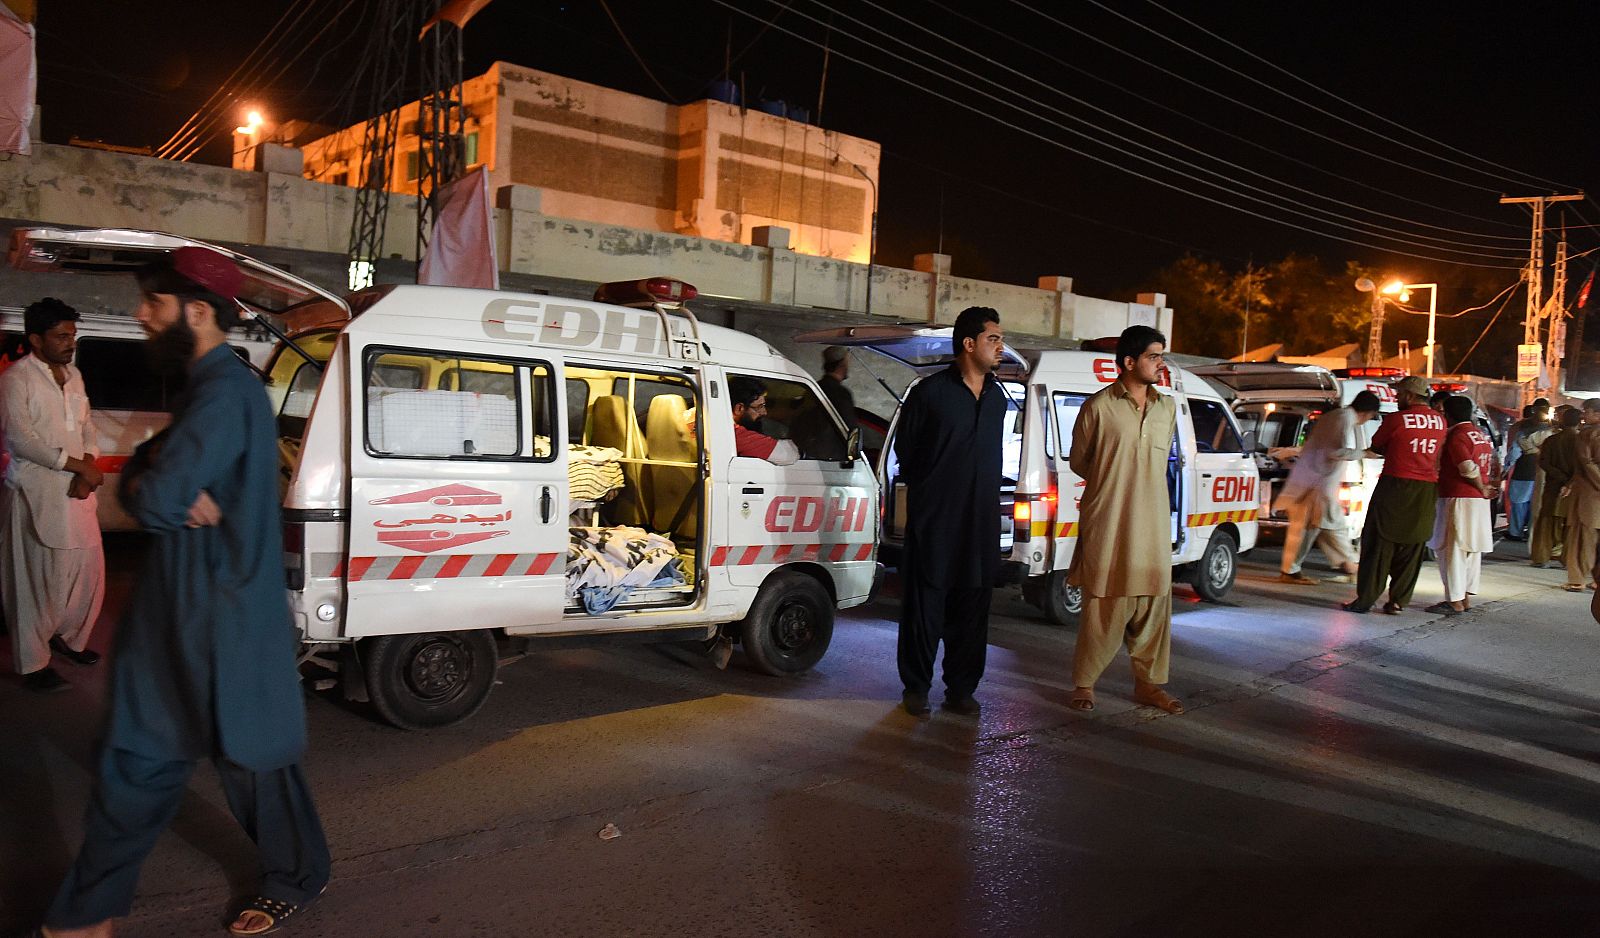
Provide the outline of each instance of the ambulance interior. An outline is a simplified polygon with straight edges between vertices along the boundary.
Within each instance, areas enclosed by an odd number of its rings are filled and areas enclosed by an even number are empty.
[[[413,456],[527,459],[549,458],[553,439],[566,447],[570,518],[565,568],[568,615],[593,615],[693,603],[697,590],[696,565],[705,510],[699,478],[703,443],[691,416],[698,400],[695,387],[681,375],[568,365],[563,379],[566,399],[564,420],[556,415],[554,381],[547,366],[461,358],[453,355],[415,351],[382,351],[364,363],[367,387],[366,442],[374,452]],[[279,448],[285,486],[292,474],[322,378],[320,370],[286,349],[272,366],[271,395],[278,410]],[[326,362],[338,337],[330,331],[296,339],[311,357]],[[532,414],[532,441],[519,442],[520,413]]]

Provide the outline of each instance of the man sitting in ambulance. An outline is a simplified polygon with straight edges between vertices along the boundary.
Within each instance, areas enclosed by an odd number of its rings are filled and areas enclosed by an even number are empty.
[[[728,382],[736,440],[736,455],[760,458],[776,465],[786,466],[795,463],[800,455],[796,444],[789,440],[780,440],[760,432],[761,420],[767,411],[767,387],[760,380],[747,376],[730,376]]]

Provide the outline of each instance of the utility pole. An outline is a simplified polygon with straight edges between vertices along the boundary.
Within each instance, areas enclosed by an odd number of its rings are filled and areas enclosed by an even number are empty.
[[[1540,390],[1546,392],[1558,391],[1562,388],[1561,370],[1565,352],[1566,324],[1567,313],[1565,307],[1567,280],[1567,245],[1565,225],[1563,225],[1561,238],[1557,246],[1552,294],[1547,305],[1547,315],[1550,320],[1545,361],[1545,373],[1548,377],[1549,386]]]
[[[1530,258],[1527,270],[1528,293],[1525,317],[1524,345],[1539,345],[1544,308],[1543,297],[1543,253],[1545,207],[1549,203],[1583,200],[1585,196],[1582,192],[1574,194],[1522,197],[1500,197],[1500,204],[1527,204],[1531,206],[1533,216],[1530,246]],[[1543,378],[1537,378],[1523,385],[1522,403],[1526,405],[1547,388],[1542,388]]]
[[[1376,367],[1382,365],[1382,330],[1385,313],[1384,300],[1378,285],[1374,284],[1371,289],[1372,297],[1372,309],[1368,347],[1365,360],[1365,364],[1369,367]]]

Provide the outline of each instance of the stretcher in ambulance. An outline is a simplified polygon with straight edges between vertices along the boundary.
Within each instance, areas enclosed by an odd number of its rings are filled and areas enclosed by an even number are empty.
[[[695,291],[679,281],[655,280],[601,289],[627,305],[490,291],[404,285],[373,288],[345,299],[323,293],[274,316],[288,336],[267,367],[269,396],[277,412],[285,477],[284,548],[291,608],[311,664],[334,668],[348,696],[369,699],[384,718],[405,729],[441,726],[467,718],[487,700],[503,646],[578,636],[705,642],[712,651],[729,651],[736,640],[755,669],[774,674],[802,673],[824,657],[837,610],[866,602],[876,575],[877,488],[872,470],[813,378],[758,338],[699,322],[683,304]],[[782,467],[737,452],[727,381],[740,375],[765,382],[769,407],[761,431],[796,443],[799,461]],[[31,245],[24,232],[13,247],[13,263],[48,269],[62,242],[118,241],[117,233],[55,232]],[[195,242],[162,236],[158,251]]]
[[[1020,354],[1008,347],[997,375],[1011,397],[1002,452],[1003,487],[998,508],[1005,512],[1001,550],[1006,568],[1021,577],[1024,595],[1054,621],[1072,622],[1081,608],[1081,592],[1067,583],[1067,573],[1078,538],[1078,505],[1084,483],[1068,467],[1072,431],[1082,403],[1118,377],[1113,352],[1050,350]],[[1257,470],[1245,448],[1238,426],[1217,392],[1191,373],[1169,363],[1160,393],[1175,395],[1179,405],[1178,429],[1170,447],[1168,476],[1174,576],[1188,580],[1202,597],[1220,600],[1234,585],[1238,553],[1253,548],[1257,539]],[[911,369],[920,378],[948,366],[953,357],[950,328],[885,325],[822,330],[795,337],[801,341],[868,348]],[[903,538],[904,489],[893,448],[897,411],[877,467],[886,505],[880,538],[886,549]]]

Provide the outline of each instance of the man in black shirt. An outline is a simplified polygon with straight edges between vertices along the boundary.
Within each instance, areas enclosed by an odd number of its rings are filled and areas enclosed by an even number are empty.
[[[894,447],[908,492],[905,546],[900,570],[903,596],[898,645],[898,668],[904,688],[902,704],[911,715],[926,715],[938,643],[944,641],[945,708],[964,715],[976,715],[981,707],[973,695],[984,670],[990,598],[1000,559],[1000,493],[1003,421],[1006,413],[1005,393],[993,375],[1003,353],[1003,333],[996,310],[972,306],[958,316],[953,331],[954,361],[949,367],[912,386],[902,407]]]
[[[824,373],[819,380],[819,386],[838,412],[847,430],[859,427],[852,393],[843,383],[848,379],[850,362],[848,349],[841,346],[827,346],[822,353]]]

